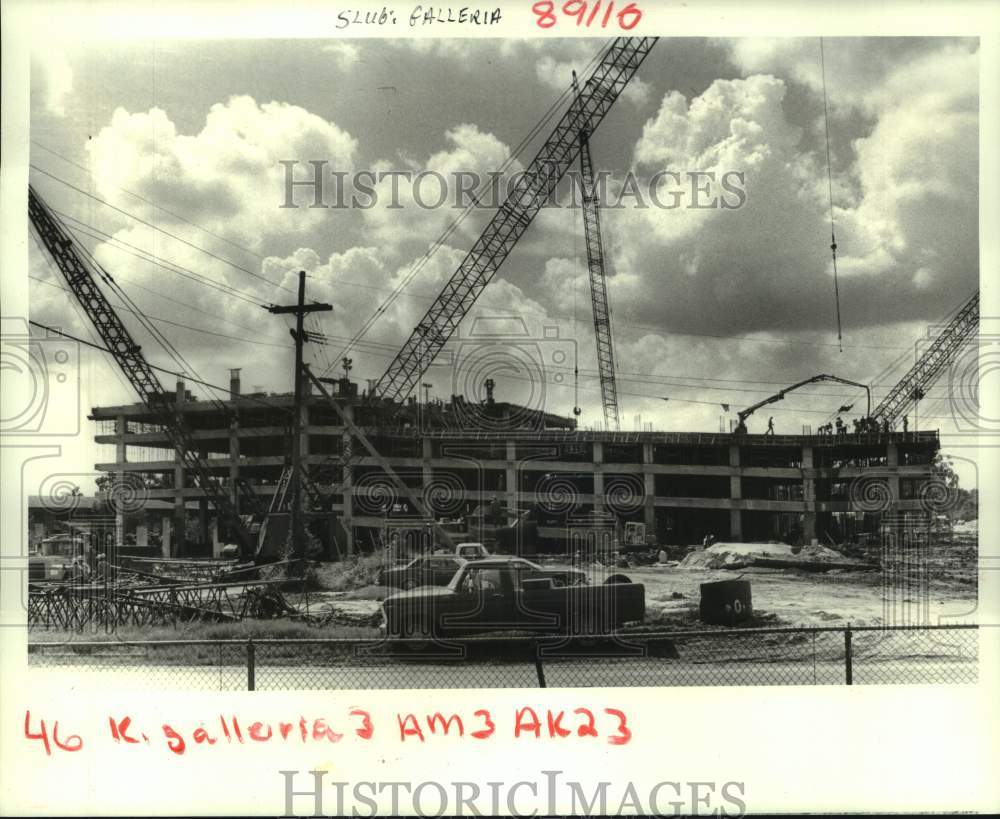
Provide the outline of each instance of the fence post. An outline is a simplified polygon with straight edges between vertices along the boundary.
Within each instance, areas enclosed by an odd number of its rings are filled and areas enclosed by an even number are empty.
[[[546,688],[546,683],[543,665],[542,662],[540,646],[538,644],[536,640],[534,643],[535,665],[539,688]]]
[[[247,690],[251,691],[255,691],[255,646],[251,637],[247,642]]]
[[[852,632],[849,624],[845,630],[844,634],[845,644],[845,681],[848,686],[853,684],[852,644]]]

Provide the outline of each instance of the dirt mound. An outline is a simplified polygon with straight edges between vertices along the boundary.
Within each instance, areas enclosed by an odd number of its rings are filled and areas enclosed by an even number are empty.
[[[805,546],[797,552],[793,552],[790,545],[779,543],[735,543],[719,542],[707,548],[688,554],[680,564],[680,568],[711,569],[740,569],[754,564],[756,558],[766,558],[804,561],[841,562],[844,558],[840,553],[820,545],[814,546]]]

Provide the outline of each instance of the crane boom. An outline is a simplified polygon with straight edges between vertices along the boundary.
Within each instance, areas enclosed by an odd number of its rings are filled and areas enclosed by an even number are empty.
[[[865,389],[867,398],[867,415],[871,416],[871,391],[867,385],[829,374],[819,374],[796,383],[738,412],[739,421],[736,432],[742,433],[746,432],[745,419],[758,409],[764,406],[784,399],[786,394],[808,384],[824,381],[832,381]]]
[[[581,131],[592,133],[659,38],[648,38],[617,38],[606,51],[601,60],[533,160],[426,314],[369,394],[368,401],[374,404],[385,398],[400,401],[410,393],[529,225],[544,201],[577,156]],[[310,470],[314,483],[333,484],[325,494],[329,498],[340,492],[351,467],[363,456],[362,447],[357,447]]]
[[[626,85],[638,69],[658,38],[616,38],[585,83],[581,94],[575,98],[473,246],[375,386],[375,395],[397,401],[410,394],[526,230],[579,152],[581,132],[593,133]]]
[[[872,414],[873,418],[892,427],[905,412],[910,403],[920,400],[932,384],[955,358],[962,345],[979,330],[979,292],[977,291],[969,301],[965,303],[903,377],[878,404]]]
[[[616,431],[620,429],[620,417],[616,382],[610,307],[607,290],[606,271],[597,192],[595,186],[588,131],[582,130],[579,135],[582,191],[582,207],[592,305],[603,412],[607,427]],[[575,91],[577,83],[575,71],[572,78]]]
[[[29,185],[29,217],[41,240],[97,331],[103,343],[138,394],[141,401],[162,426],[185,468],[193,473],[199,486],[238,541],[242,556],[247,557],[254,555],[256,545],[252,535],[243,524],[235,507],[202,458],[198,455],[195,441],[180,419],[158,379],[125,325],[98,285],[90,268],[77,251],[67,231],[33,188]]]

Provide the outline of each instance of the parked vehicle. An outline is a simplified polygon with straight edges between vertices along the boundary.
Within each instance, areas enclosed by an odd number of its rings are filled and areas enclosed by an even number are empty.
[[[60,581],[69,580],[90,570],[83,562],[85,546],[82,538],[66,534],[58,534],[46,538],[39,543],[35,553],[29,556],[29,581]]]
[[[465,560],[473,560],[484,559],[490,556],[489,552],[486,548],[484,544],[476,542],[459,543],[455,549],[455,554]]]
[[[614,575],[601,586],[575,582],[575,571],[548,571],[522,558],[494,556],[488,559],[468,562],[459,569],[446,587],[416,589],[391,595],[382,603],[383,625],[389,637],[457,636],[492,631],[527,630],[539,633],[592,634],[608,633],[629,622],[642,622],[645,611],[644,585],[632,583],[624,575]]]
[[[378,574],[378,584],[409,590],[422,586],[443,586],[448,584],[466,561],[457,555],[419,555],[404,566],[390,567],[383,567]]]

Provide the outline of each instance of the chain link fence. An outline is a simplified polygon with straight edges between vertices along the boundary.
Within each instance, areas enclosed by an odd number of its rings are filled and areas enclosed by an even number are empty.
[[[952,683],[973,685],[978,679],[978,626],[955,626],[747,629],[626,634],[615,637],[492,637],[442,641],[345,639],[192,641],[76,641],[29,644],[28,663],[31,672],[65,676],[75,686],[126,686],[131,689],[246,690],[428,689],[443,688],[575,687]]]

